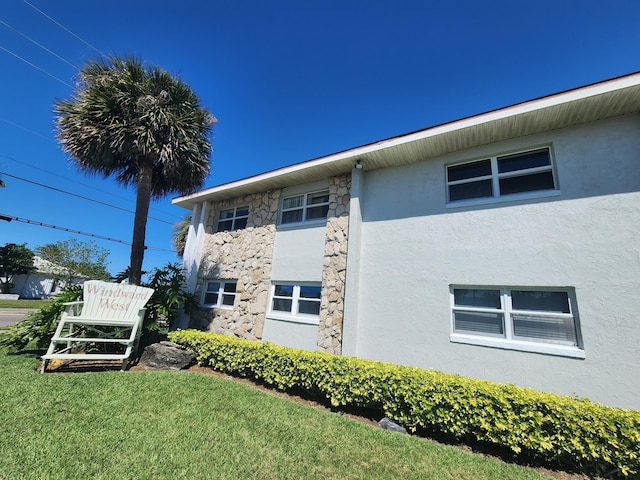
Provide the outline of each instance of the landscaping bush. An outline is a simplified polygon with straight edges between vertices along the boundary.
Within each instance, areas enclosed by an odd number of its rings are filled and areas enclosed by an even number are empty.
[[[196,308],[198,303],[194,295],[185,290],[186,280],[183,269],[176,264],[168,263],[163,269],[154,269],[151,273],[148,281],[142,285],[154,289],[154,293],[147,304],[141,340],[141,349],[146,345],[165,338],[172,325],[176,323],[182,309],[188,315]]]
[[[375,408],[411,431],[424,430],[440,433],[462,441],[471,439],[507,449],[515,455],[591,474],[628,477],[640,475],[640,411],[612,408],[581,399],[540,392],[507,384],[501,384],[428,370],[323,353],[305,351],[194,330],[170,332],[169,339],[196,352],[199,363],[223,372],[249,377],[284,390],[303,389],[314,395],[326,398],[333,406]]]
[[[177,265],[169,263],[162,269],[156,269],[151,273],[149,281],[142,285],[154,289],[154,293],[147,304],[140,343],[140,349],[148,344],[165,338],[172,323],[176,321],[182,308],[188,314],[198,304],[194,296],[186,291],[183,271]],[[65,307],[64,303],[82,299],[82,285],[72,285],[64,289],[51,304],[27,315],[25,319],[0,333],[0,347],[6,347],[13,351],[20,351],[26,348],[44,349],[48,347],[56,327],[59,318]]]

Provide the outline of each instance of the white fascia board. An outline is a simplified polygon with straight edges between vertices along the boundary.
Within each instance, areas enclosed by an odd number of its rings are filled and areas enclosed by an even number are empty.
[[[515,116],[552,107],[634,86],[640,85],[640,72],[631,75],[571,90],[532,100],[473,116],[428,128],[420,131],[381,141],[365,147],[367,152],[402,144],[421,139],[448,133]]]
[[[295,164],[207,189],[188,195],[173,199],[172,203],[181,206],[186,206],[210,194],[221,194],[227,191],[230,193],[245,186],[264,182],[308,169],[314,169],[327,165],[350,159],[355,159],[366,154],[395,146],[474,127],[479,125],[520,115],[608,93],[626,88],[640,85],[640,72],[558,93],[454,121],[438,125],[414,132],[401,135],[315,159]]]

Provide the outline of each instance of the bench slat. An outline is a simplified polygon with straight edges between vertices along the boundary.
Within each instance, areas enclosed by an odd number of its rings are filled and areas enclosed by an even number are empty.
[[[48,355],[46,354],[41,357],[43,359],[50,360],[55,359],[66,360],[124,360],[128,358],[130,354],[67,354],[63,353],[61,354],[56,354]]]
[[[137,346],[137,342],[140,335],[145,311],[144,307],[153,293],[153,289],[134,285],[110,283],[96,280],[84,282],[83,291],[83,301],[65,304],[67,308],[61,316],[47,353],[41,357],[43,361],[41,371],[45,372],[47,362],[52,359],[71,360],[121,360],[123,371],[131,353]],[[126,346],[126,352],[109,354],[103,353],[67,353],[75,346],[88,343],[103,344],[121,344]],[[116,332],[102,332],[103,327],[118,327],[129,331],[125,337],[116,337]],[[84,326],[85,334],[94,336],[74,337],[74,326]],[[118,332],[119,336],[125,332]]]

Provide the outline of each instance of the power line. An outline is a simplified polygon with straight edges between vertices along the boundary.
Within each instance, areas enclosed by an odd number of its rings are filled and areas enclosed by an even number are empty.
[[[25,131],[34,135],[55,143],[54,139],[48,136],[46,136],[40,133],[36,132],[16,123],[0,117],[0,121],[13,126],[17,128]],[[18,160],[13,159],[12,160],[16,161]],[[10,157],[6,157],[6,158],[10,158],[11,159]]]
[[[107,56],[88,42],[76,34],[56,20],[39,9],[27,0],[23,0],[24,3],[68,33],[105,58]],[[134,211],[99,201],[93,199],[25,179],[5,173],[7,176],[31,183],[46,188],[100,204],[131,213],[135,213]],[[64,58],[12,26],[1,20],[0,23],[39,47],[77,70],[78,67]],[[69,87],[74,88],[73,86],[65,82],[59,78],[25,59],[17,54],[1,46],[1,49],[13,56]],[[43,138],[51,139],[8,120],[0,118],[1,121]],[[176,223],[149,216],[148,218],[157,221],[172,225]],[[177,215],[158,211],[161,213],[177,218],[183,218]],[[89,187],[120,199],[112,193]],[[46,172],[67,180],[69,179],[51,172]],[[18,161],[10,157],[4,155],[0,155],[2,157],[8,158],[19,163]],[[47,171],[42,168],[28,165],[41,171]],[[76,183],[83,184],[72,179]]]
[[[91,189],[105,194],[120,200],[129,201],[126,198],[116,195],[111,192],[91,186],[81,182],[47,170],[40,167],[4,154],[0,154],[0,158],[4,158],[29,167],[52,176],[60,178]],[[163,211],[155,207],[150,207],[150,209],[162,214],[180,219],[184,218],[182,216]],[[0,118],[0,121],[4,121],[19,127],[18,125]],[[23,129],[37,135],[42,136],[34,132],[30,131],[23,127]],[[173,224],[175,222],[168,222],[164,222]]]
[[[42,68],[28,61],[22,57],[9,50],[2,46],[0,46],[0,49],[6,52],[15,57],[34,68],[44,73],[50,77],[67,86],[73,89],[74,88],[71,84],[67,83],[54,75],[48,72]]]
[[[0,175],[3,175],[29,183],[45,188],[61,193],[76,197],[81,199],[90,201],[101,205],[106,206],[130,213],[136,214],[134,211],[121,207],[103,202],[70,192],[27,179],[13,175],[0,171]],[[149,216],[148,218],[154,220],[171,225],[173,225],[173,222],[169,222],[164,220]]]
[[[92,45],[80,37],[48,15],[43,12],[33,5],[26,0],[22,1],[42,15],[73,36],[102,56],[107,57],[102,52]]]
[[[113,238],[72,229],[48,224],[41,222],[8,215],[0,214],[0,220],[8,221],[9,222],[14,220],[20,222],[33,225],[40,226],[75,234],[87,236],[98,239],[114,242],[131,246],[133,243]],[[145,246],[145,249],[157,251],[172,252],[174,251],[157,247],[151,247]]]
[[[78,67],[64,58],[49,49],[28,36],[0,19],[0,23],[31,42],[52,55],[66,63],[72,67],[77,70]]]

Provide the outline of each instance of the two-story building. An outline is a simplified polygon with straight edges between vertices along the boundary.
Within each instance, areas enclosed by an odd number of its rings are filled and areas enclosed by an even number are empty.
[[[640,72],[395,137],[204,190],[173,200],[193,213],[184,258],[191,288],[201,300],[201,310],[181,325],[278,344],[409,365],[581,397],[619,407],[640,409],[640,115]]]

